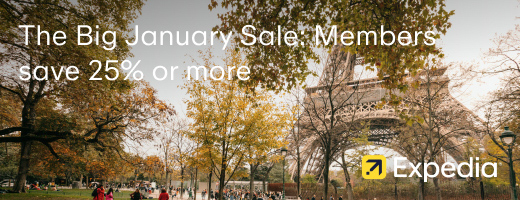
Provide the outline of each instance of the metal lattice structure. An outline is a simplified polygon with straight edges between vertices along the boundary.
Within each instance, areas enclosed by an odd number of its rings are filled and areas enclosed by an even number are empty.
[[[355,124],[369,123],[368,134],[368,140],[377,146],[387,146],[395,141],[395,136],[399,134],[396,127],[405,125],[398,113],[407,113],[410,107],[405,104],[395,107],[383,103],[382,99],[388,96],[389,91],[382,87],[383,80],[377,78],[371,78],[354,80],[355,74],[353,73],[356,66],[364,66],[364,60],[353,55],[342,51],[340,46],[334,48],[329,56],[328,62],[324,69],[318,85],[306,88],[305,107],[311,106],[307,103],[311,101],[315,113],[324,115],[323,120],[331,122],[330,110],[326,109],[332,104],[319,99],[327,99],[323,96],[332,94],[324,94],[323,90],[327,90],[327,81],[336,77],[342,78],[346,81],[338,81],[332,89],[337,98],[352,98],[348,100],[338,100],[330,102],[339,104],[343,102],[342,107],[335,112],[335,122],[340,121],[349,127]],[[290,148],[299,148],[302,156],[303,169],[302,173],[319,174],[323,171],[323,154],[320,149],[319,137],[315,135],[302,133],[304,136],[299,146],[294,146]],[[446,152],[459,162],[462,158],[462,144],[466,137],[476,137],[469,127],[452,127],[448,126],[443,128],[445,132],[457,129],[460,133],[450,139]],[[445,94],[442,105],[445,109],[460,110],[459,118],[466,118],[475,121],[481,120],[451,95],[447,87],[441,91]],[[436,84],[449,82],[449,78],[445,74],[446,68],[436,69],[433,75]],[[300,118],[298,130],[304,131],[314,119],[308,114],[304,113]],[[349,141],[336,141],[348,149],[357,147]],[[296,174],[296,165],[294,161],[289,168],[291,174]],[[325,129],[325,127],[315,125],[314,130]],[[336,134],[342,134],[345,130],[338,128]],[[421,79],[420,73],[413,78]],[[424,99],[418,98],[417,103],[421,103]],[[470,126],[461,122],[460,126]],[[406,94],[400,95],[406,100]],[[393,150],[400,154],[398,149]],[[336,72],[339,74],[330,74]]]

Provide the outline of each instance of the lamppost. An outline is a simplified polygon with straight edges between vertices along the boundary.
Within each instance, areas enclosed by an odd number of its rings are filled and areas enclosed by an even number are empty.
[[[512,147],[516,139],[516,134],[509,130],[509,127],[504,127],[504,131],[500,136],[502,143],[508,146],[509,167],[510,177],[510,184],[512,188],[512,192],[511,197],[512,200],[518,200],[517,196],[516,185],[516,180],[514,172],[512,154]]]
[[[284,147],[282,147],[281,150],[281,154],[283,157],[283,173],[282,177],[283,183],[282,200],[285,200],[285,158],[287,153],[287,149]]]

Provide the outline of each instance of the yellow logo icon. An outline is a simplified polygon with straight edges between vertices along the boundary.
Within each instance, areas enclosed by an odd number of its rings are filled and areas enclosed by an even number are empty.
[[[362,157],[362,175],[364,179],[384,179],[386,176],[386,158],[382,155],[367,155]]]

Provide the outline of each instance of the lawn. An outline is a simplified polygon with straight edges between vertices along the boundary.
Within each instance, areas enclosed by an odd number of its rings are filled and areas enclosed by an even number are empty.
[[[80,189],[64,189],[59,191],[45,191],[31,190],[27,193],[15,194],[17,193],[0,194],[0,200],[6,199],[13,200],[24,200],[28,199],[41,200],[77,200],[92,199],[93,197],[91,196],[92,190]],[[114,199],[129,199],[131,191],[123,191],[114,193]]]

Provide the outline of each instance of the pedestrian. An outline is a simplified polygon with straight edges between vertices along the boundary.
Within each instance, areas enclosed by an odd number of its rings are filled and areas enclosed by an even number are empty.
[[[96,191],[96,195],[92,195],[94,196],[94,200],[104,200],[105,198],[105,188],[104,190],[103,185],[99,185],[98,187],[97,185]]]
[[[330,200],[334,200],[334,198],[332,194],[331,193]]]
[[[169,200],[169,196],[167,192],[166,193],[166,189],[163,188],[161,191],[161,195],[160,193],[158,200]]]
[[[316,200],[315,196],[316,197],[314,194],[312,198],[310,199],[312,200]]]
[[[343,200],[342,195],[337,199],[339,200]]]
[[[113,200],[114,199],[113,196],[113,188],[110,188],[106,195],[106,200]]]
[[[132,200],[142,200],[142,196],[139,190],[140,189],[136,189],[134,193],[130,194]]]
[[[94,200],[104,200],[104,194],[105,192],[102,184],[100,184],[97,188],[96,190],[97,192],[96,196],[92,199]]]

